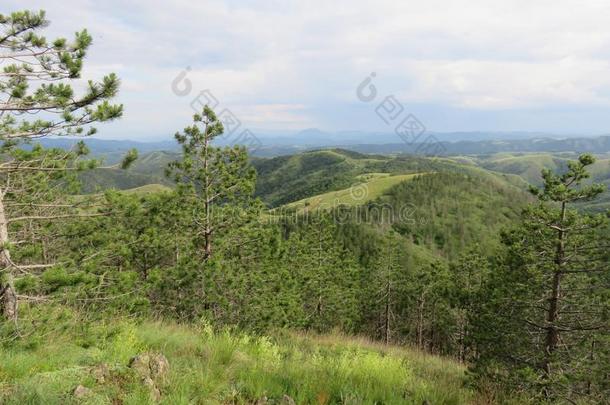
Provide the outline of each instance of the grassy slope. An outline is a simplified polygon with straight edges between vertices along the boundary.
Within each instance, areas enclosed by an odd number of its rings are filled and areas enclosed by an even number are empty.
[[[545,168],[555,171],[564,166],[564,159],[555,157],[550,154],[539,153],[535,154],[527,154],[514,156],[504,153],[494,155],[490,158],[483,160],[481,165],[485,168],[499,172],[505,173],[509,173],[518,175],[531,184],[540,184],[542,180],[541,175],[541,170]]]
[[[124,190],[144,186],[150,184],[162,184],[168,186],[173,183],[164,175],[164,170],[168,163],[179,158],[177,153],[159,151],[145,154],[139,157],[128,170],[122,170],[117,168],[109,169],[97,169],[84,172],[79,175],[82,181],[84,193],[95,193],[110,188],[115,188],[120,190]]]
[[[161,184],[148,184],[143,186],[130,189],[124,190],[125,193],[130,194],[134,194],[143,195],[161,192],[170,191],[171,187]]]
[[[464,387],[464,367],[452,361],[403,348],[382,346],[365,340],[338,335],[324,336],[311,336],[280,332],[273,337],[260,337],[226,331],[217,333],[205,326],[196,328],[173,324],[147,322],[140,324],[123,321],[108,322],[104,324],[71,326],[62,332],[54,331],[25,338],[0,349],[0,404],[54,404],[77,403],[70,393],[79,383],[93,390],[83,403],[146,404],[148,393],[126,366],[131,357],[144,351],[162,352],[170,362],[170,379],[161,387],[163,404],[251,404],[266,396],[270,403],[277,403],[286,393],[299,404],[421,404],[425,401],[434,404],[458,404],[471,402],[474,394]],[[90,370],[103,363],[113,371],[103,384],[95,382]]]
[[[466,159],[456,158],[427,158],[411,156],[389,156],[365,155],[338,149],[306,152],[299,154],[268,159],[255,159],[253,163],[258,172],[256,194],[272,208],[292,203],[330,192],[348,189],[365,175],[379,173],[388,173],[394,175],[401,175],[432,172],[454,172],[475,174],[488,178],[503,184],[508,183],[516,187],[525,188],[525,182],[517,174],[499,173],[489,171],[477,166],[473,158]]]
[[[542,184],[541,169],[549,169],[556,172],[566,170],[568,160],[576,160],[579,154],[573,153],[560,153],[556,154],[550,153],[520,154],[499,153],[486,157],[482,157],[478,158],[480,166],[493,171],[518,175],[530,184],[538,185]],[[587,182],[594,182],[606,184],[608,190],[597,199],[595,203],[584,202],[581,207],[587,209],[602,211],[610,208],[610,159],[607,154],[597,154],[597,162],[589,168],[591,175],[591,179]]]
[[[329,191],[342,189],[350,186],[358,175],[376,170],[368,170],[370,166],[388,161],[386,157],[372,157],[342,150],[319,150],[288,156],[283,156],[271,159],[254,159],[253,163],[258,173],[256,189],[256,195],[272,207],[275,207]]]
[[[288,204],[286,208],[294,208],[298,211],[303,210],[306,206],[310,209],[316,209],[320,207],[325,207],[329,208],[334,207],[340,204],[351,205],[359,205],[375,199],[379,197],[391,187],[404,181],[408,181],[414,178],[417,174],[396,175],[392,176],[388,173],[370,173],[356,177],[361,181],[353,186],[345,189],[324,193]]]

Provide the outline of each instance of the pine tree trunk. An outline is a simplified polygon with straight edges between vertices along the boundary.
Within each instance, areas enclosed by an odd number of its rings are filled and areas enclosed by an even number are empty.
[[[458,338],[459,344],[458,355],[460,362],[464,363],[466,358],[465,340],[466,338],[466,323],[464,314],[460,312],[458,323]]]
[[[203,151],[204,156],[203,159],[203,172],[205,177],[204,182],[204,200],[205,218],[204,241],[204,260],[206,261],[212,256],[212,241],[211,218],[210,219],[211,211],[211,184],[209,170],[209,159],[208,144],[209,140],[206,135],[204,142]],[[207,133],[207,126],[206,131]]]
[[[208,226],[206,229],[204,232],[204,260],[207,260],[206,261],[211,257],[212,253],[212,247],[211,232]]]
[[[551,366],[552,356],[557,347],[559,339],[559,332],[556,324],[559,314],[559,302],[561,291],[561,280],[563,267],[565,259],[565,230],[563,229],[566,213],[566,203],[563,202],[561,208],[561,218],[558,231],[556,252],[554,260],[555,264],[555,268],[552,281],[552,290],[549,299],[549,308],[547,314],[547,330],[545,342],[545,350],[543,368],[544,372],[548,377],[551,373]]]
[[[0,268],[3,274],[0,283],[0,304],[3,318],[9,320],[16,321],[18,313],[17,295],[13,285],[12,264],[10,257],[10,252],[8,248],[9,239],[8,230],[8,220],[7,222],[4,206],[4,191],[0,189]]]
[[[595,340],[592,340],[591,345],[589,359],[589,360],[592,365],[594,362],[595,344]],[[586,391],[587,395],[591,395],[592,381],[590,377],[589,378],[586,384],[587,388]]]
[[[390,302],[391,288],[391,284],[389,280],[388,280],[386,288],[386,292],[385,313],[385,319],[384,330],[385,344],[388,345],[390,341],[390,315],[391,317],[390,310]]]
[[[419,300],[418,311],[417,335],[417,344],[419,349],[423,349],[423,314],[425,302],[424,296],[422,295]]]
[[[4,319],[12,321],[17,321],[18,309],[17,298],[13,283],[13,278],[10,274],[5,277],[5,279],[0,285],[0,295],[2,310],[2,315]]]
[[[433,300],[432,303],[431,312],[430,333],[429,351],[430,353],[434,353],[435,341],[435,327],[434,329],[435,321],[435,300]]]

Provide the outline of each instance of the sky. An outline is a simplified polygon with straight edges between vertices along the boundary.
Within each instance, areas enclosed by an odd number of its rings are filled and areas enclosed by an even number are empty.
[[[398,102],[405,114],[413,114],[430,131],[524,131],[583,135],[610,134],[610,0],[464,0],[446,1],[376,0],[309,0],[295,1],[223,0],[172,1],[146,0],[62,1],[2,0],[1,13],[24,9],[45,9],[51,24],[46,30],[47,37],[69,37],[76,31],[86,27],[93,37],[82,78],[98,80],[113,71],[123,80],[117,101],[124,104],[124,117],[119,121],[99,126],[99,138],[154,140],[167,138],[188,124],[195,108],[207,98],[216,105],[217,112],[227,109],[242,128],[258,133],[282,134],[315,127],[328,132],[353,130],[391,132],[393,128],[376,113],[389,96]],[[372,87],[376,93],[373,100],[363,96]]]

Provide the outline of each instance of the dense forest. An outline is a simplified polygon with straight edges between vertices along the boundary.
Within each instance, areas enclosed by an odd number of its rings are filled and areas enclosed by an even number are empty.
[[[477,401],[491,403],[605,403],[610,395],[610,344],[609,333],[610,232],[607,212],[587,209],[605,190],[605,185],[589,181],[597,158],[589,153],[565,160],[554,169],[541,168],[540,180],[527,187],[515,168],[493,171],[450,158],[368,155],[335,148],[272,158],[250,158],[244,146],[218,146],[214,141],[224,133],[223,123],[208,105],[175,136],[182,153],[155,153],[156,159],[139,159],[134,149],[112,166],[90,156],[85,141],[69,149],[41,147],[41,137],[94,135],[93,124],[120,119],[124,107],[111,103],[119,89],[119,79],[111,73],[78,94],[68,83],[80,76],[92,37],[84,30],[71,39],[47,40],[40,31],[48,24],[42,11],[1,15],[0,132],[0,266],[1,270],[0,399],[2,403],[63,403],[89,395],[103,403],[179,403],[261,403],[263,393],[276,403],[366,403],[457,403]],[[289,333],[368,339],[382,355],[346,348],[343,360],[366,356],[358,366],[372,374],[347,378],[323,394],[298,384],[299,375],[284,371],[284,379],[266,374],[231,374],[231,391],[197,390],[173,374],[173,383],[139,395],[122,368],[104,382],[82,379],[81,392],[57,388],[62,380],[71,381],[111,350],[154,348],[169,355],[169,363],[192,362],[200,356],[220,370],[235,360],[213,358],[228,347],[239,348],[257,361],[312,362],[312,376],[335,362],[333,349],[318,350]],[[441,382],[450,393],[401,388],[408,379],[391,374],[391,367],[401,370],[398,348],[446,358],[462,366],[457,387]],[[98,354],[76,361],[71,377],[59,376],[52,386],[34,379],[23,384],[25,376],[56,369],[27,362],[43,347],[73,337],[78,350],[96,348]],[[119,190],[102,185],[122,180],[127,188],[141,186],[130,165],[144,166],[158,184],[144,192]],[[346,189],[351,198],[314,210],[310,204],[319,194]],[[265,336],[274,336],[292,349],[281,355]],[[382,188],[383,178],[409,174],[409,179]],[[372,383],[367,387],[344,391],[357,378]],[[385,387],[386,382],[402,393],[395,399]],[[139,332],[148,345],[134,345]],[[289,204],[305,199],[302,209]],[[422,376],[422,387],[435,379]],[[90,391],[101,390],[103,397],[93,397]],[[247,385],[260,378],[257,389]],[[32,388],[39,384],[49,392]]]

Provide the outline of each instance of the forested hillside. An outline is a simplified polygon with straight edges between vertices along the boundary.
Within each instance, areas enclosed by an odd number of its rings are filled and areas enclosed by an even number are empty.
[[[543,169],[557,171],[566,169],[569,161],[577,158],[577,154],[572,152],[563,152],[565,153],[514,154],[502,153],[489,156],[479,156],[475,157],[479,165],[484,168],[498,172],[516,174],[531,184],[538,185],[542,184],[543,180],[541,173]],[[606,192],[601,195],[595,202],[584,202],[579,205],[582,209],[602,212],[610,208],[610,192],[607,191],[610,184],[610,160],[607,153],[598,153],[596,162],[590,166],[591,177],[585,183],[600,183],[606,185]]]
[[[173,182],[165,176],[164,171],[167,164],[178,156],[176,153],[161,151],[154,151],[142,156],[127,170],[121,170],[120,168],[96,169],[80,173],[79,176],[82,186],[82,192],[89,194],[98,192],[112,188],[123,190],[139,187],[150,184],[173,185]],[[109,160],[114,164],[113,159],[106,157],[105,160]]]
[[[252,162],[258,174],[255,194],[272,208],[324,193],[348,188],[359,181],[359,176],[377,172],[391,174],[406,174],[427,171],[453,171],[471,173],[481,173],[488,176],[498,175],[503,180],[523,189],[527,189],[527,184],[540,185],[542,181],[541,171],[546,168],[555,171],[566,169],[568,160],[578,158],[577,154],[572,152],[552,153],[505,153],[461,156],[457,155],[434,159],[413,155],[386,156],[382,155],[368,155],[341,149],[327,149],[269,158],[252,157]],[[83,182],[83,192],[90,193],[109,188],[123,190],[149,184],[172,185],[171,181],[164,176],[164,166],[176,156],[175,152],[154,151],[146,153],[128,170],[93,170],[80,175]],[[591,179],[587,182],[598,182],[610,186],[610,161],[606,153],[601,153],[591,169]],[[578,205],[586,210],[604,211],[610,207],[610,193],[606,192],[594,203],[586,202]],[[107,160],[116,164],[117,157],[110,156]]]

